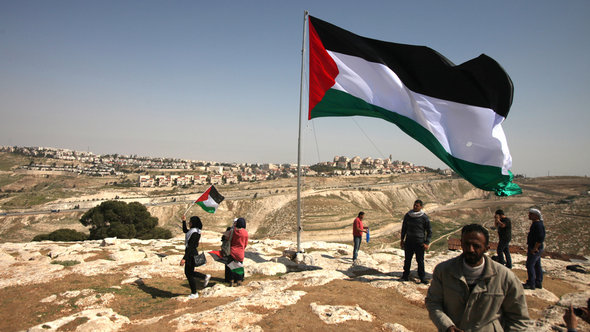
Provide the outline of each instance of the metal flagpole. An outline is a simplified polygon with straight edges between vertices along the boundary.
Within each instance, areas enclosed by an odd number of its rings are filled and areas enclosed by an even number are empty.
[[[302,252],[301,245],[301,235],[302,231],[301,220],[301,151],[301,141],[302,121],[304,90],[305,56],[305,45],[307,30],[308,11],[304,11],[304,24],[303,31],[302,52],[301,73],[300,96],[299,124],[298,141],[297,170],[297,251],[298,253]]]

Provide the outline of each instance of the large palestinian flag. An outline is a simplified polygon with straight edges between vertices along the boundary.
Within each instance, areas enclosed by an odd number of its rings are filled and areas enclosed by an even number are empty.
[[[194,202],[206,211],[206,212],[213,213],[215,212],[219,205],[225,198],[216,190],[216,188],[212,185]]]
[[[337,116],[367,116],[380,118],[393,123],[427,148],[456,172],[477,187],[503,196],[521,193],[521,189],[512,182],[513,176],[509,169],[512,163],[505,135],[501,126],[508,113],[512,102],[513,88],[511,79],[499,64],[484,54],[457,66],[437,52],[427,47],[392,43],[362,37],[311,16],[309,20],[309,118]]]

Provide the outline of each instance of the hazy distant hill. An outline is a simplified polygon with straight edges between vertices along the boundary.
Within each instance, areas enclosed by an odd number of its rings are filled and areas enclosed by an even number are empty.
[[[366,223],[371,227],[372,245],[398,242],[400,221],[415,199],[422,199],[433,223],[435,248],[446,247],[446,238],[455,236],[462,225],[475,222],[491,227],[493,212],[501,207],[514,222],[514,244],[524,244],[529,224],[526,211],[530,206],[539,206],[543,212],[547,230],[547,246],[550,251],[586,255],[590,255],[590,228],[586,227],[590,219],[590,180],[586,177],[547,177],[516,180],[523,188],[523,195],[508,197],[498,197],[475,188],[464,180],[431,173],[390,176],[318,177],[304,177],[302,195],[304,240],[316,240],[350,242],[352,220],[360,210],[366,211]],[[145,188],[120,186],[119,183],[138,178],[136,173],[124,177],[95,177],[68,175],[33,174],[12,171],[10,167],[27,161],[14,158],[9,160],[4,159],[3,169],[0,173],[0,212],[15,212],[45,211],[41,214],[0,216],[0,242],[15,241],[28,241],[38,234],[65,227],[85,231],[78,221],[83,211],[108,199],[121,199],[127,201],[138,201],[147,205],[150,212],[159,218],[159,224],[179,235],[178,219],[190,202],[206,189],[206,185],[189,188]],[[294,240],[296,236],[296,179],[279,179],[270,181],[241,183],[237,185],[221,185],[217,188],[226,198],[215,215],[207,214],[196,206],[188,213],[201,215],[206,229],[221,231],[237,216],[246,217],[250,231],[254,238],[273,238]],[[60,213],[48,213],[58,209]]]

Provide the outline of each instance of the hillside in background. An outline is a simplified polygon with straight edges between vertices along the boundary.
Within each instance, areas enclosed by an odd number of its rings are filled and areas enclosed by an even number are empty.
[[[303,240],[335,241],[345,243],[351,241],[350,230],[353,219],[360,210],[366,212],[365,223],[371,227],[372,245],[397,244],[402,218],[417,197],[425,202],[425,209],[432,221],[434,248],[446,248],[447,239],[455,236],[462,225],[475,222],[491,228],[495,209],[502,208],[513,221],[514,245],[523,245],[530,222],[526,219],[528,207],[534,206],[541,207],[548,232],[547,247],[549,251],[590,256],[590,228],[586,227],[590,220],[590,180],[586,177],[551,177],[516,179],[523,189],[523,194],[509,197],[498,197],[475,188],[464,180],[431,173],[418,174],[342,177],[307,177],[303,179],[302,196],[302,211]],[[141,188],[127,185],[137,180],[138,174],[129,174],[122,177],[93,177],[78,175],[26,172],[15,170],[15,166],[27,162],[27,158],[3,154],[0,164],[0,212],[7,215],[0,215],[0,242],[14,242],[29,241],[37,234],[50,232],[60,228],[71,228],[81,231],[87,231],[78,221],[83,212],[105,200],[114,199],[144,203],[152,215],[159,217],[159,225],[169,229],[175,234],[180,234],[179,218],[193,200],[206,190],[206,185],[187,188]],[[208,214],[194,206],[189,213],[200,215],[207,230],[222,232],[237,216],[246,217],[252,238],[262,239],[266,238],[296,240],[296,179],[278,179],[276,180],[216,186],[226,198],[216,214]],[[494,241],[496,232],[491,232]]]

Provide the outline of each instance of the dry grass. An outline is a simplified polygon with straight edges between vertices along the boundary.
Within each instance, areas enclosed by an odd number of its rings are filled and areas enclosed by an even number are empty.
[[[435,328],[428,317],[428,314],[423,304],[411,303],[393,289],[381,289],[373,287],[368,284],[353,279],[351,280],[336,280],[322,286],[312,287],[294,287],[293,289],[308,292],[296,304],[286,307],[267,316],[258,324],[266,331],[278,331],[282,330],[301,331],[381,331],[384,323],[398,323],[413,331],[433,331]],[[313,302],[323,305],[334,305],[359,306],[374,316],[373,322],[349,321],[331,326],[326,324],[316,315],[311,310],[310,305]]]

